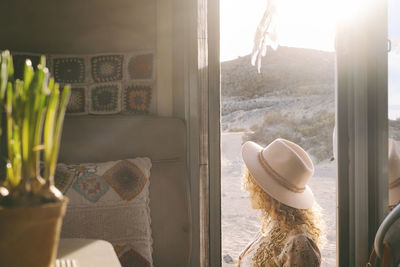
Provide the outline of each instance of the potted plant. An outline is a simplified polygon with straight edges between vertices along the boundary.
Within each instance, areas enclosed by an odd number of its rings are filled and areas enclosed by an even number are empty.
[[[0,110],[1,140],[0,147],[2,163],[0,167],[3,171],[0,177],[0,266],[37,266],[43,267],[54,266],[62,219],[66,209],[67,200],[54,185],[54,177],[64,117],[70,94],[70,86],[65,86],[60,94],[59,84],[55,83],[46,66],[45,56],[41,57],[40,63],[35,71],[29,59],[25,61],[23,79],[14,79],[14,73],[12,57],[8,51],[3,51],[0,57]],[[44,169],[44,176],[40,175],[41,163]]]

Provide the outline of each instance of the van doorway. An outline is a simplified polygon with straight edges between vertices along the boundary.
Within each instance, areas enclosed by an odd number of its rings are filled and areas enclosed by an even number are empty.
[[[242,189],[243,163],[241,156],[241,146],[246,141],[253,141],[265,146],[277,138],[284,138],[300,145],[311,157],[315,167],[315,172],[309,184],[321,209],[322,218],[325,222],[325,244],[321,247],[322,257],[322,266],[336,266],[336,168],[332,146],[332,137],[335,121],[335,94],[334,90],[335,62],[334,42],[335,20],[332,10],[334,1],[324,1],[310,0],[304,1],[282,0],[276,17],[279,47],[275,50],[268,46],[266,56],[262,58],[260,71],[251,63],[254,35],[266,8],[266,0],[220,0],[221,103],[221,198],[222,266],[237,266],[239,256],[260,230],[260,213],[252,208],[248,193]]]

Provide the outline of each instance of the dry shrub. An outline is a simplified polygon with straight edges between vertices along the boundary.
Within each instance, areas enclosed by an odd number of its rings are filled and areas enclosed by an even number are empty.
[[[315,95],[324,95],[331,94],[333,91],[333,83],[331,84],[318,83],[314,84],[306,84],[298,83],[300,84],[295,84],[291,85],[291,87],[286,89],[282,92],[286,95],[294,97],[301,97]]]
[[[254,125],[250,128],[254,131],[244,136],[244,141],[250,140],[258,143],[263,146],[267,145],[277,138],[283,138],[299,144],[304,149],[314,158],[316,163],[332,157],[332,136],[335,117],[333,112],[321,111],[309,118],[304,117],[300,118],[283,114],[279,111],[269,113],[264,116],[264,121],[262,125]]]
[[[242,127],[234,127],[232,128],[231,128],[227,131],[230,132],[244,132],[248,130]]]
[[[399,118],[395,120],[390,120],[388,121],[389,127],[389,137],[394,139],[396,140],[400,140],[400,118]]]

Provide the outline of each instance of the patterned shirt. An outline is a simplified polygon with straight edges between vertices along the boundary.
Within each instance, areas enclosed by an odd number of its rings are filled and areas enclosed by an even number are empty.
[[[246,249],[242,253],[239,258],[239,262],[238,267],[301,267],[317,267],[321,265],[321,255],[316,243],[303,232],[293,231],[287,233],[278,230],[274,231],[278,227],[276,227],[266,233],[266,234],[259,232],[254,241],[250,243]]]

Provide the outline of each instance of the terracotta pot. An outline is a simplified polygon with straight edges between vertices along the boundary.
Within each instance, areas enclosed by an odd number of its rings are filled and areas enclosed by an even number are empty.
[[[62,220],[65,213],[68,199],[58,203],[49,203],[37,206],[28,206],[8,208],[0,207],[0,266],[9,267],[50,267],[54,264],[56,257]]]

